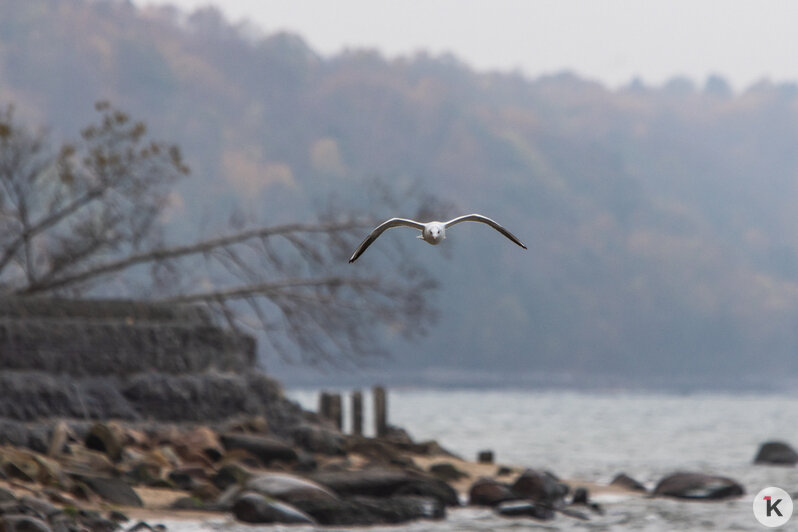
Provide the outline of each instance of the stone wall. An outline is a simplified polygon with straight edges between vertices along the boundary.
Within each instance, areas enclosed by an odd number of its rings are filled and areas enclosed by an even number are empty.
[[[230,332],[215,326],[206,312],[198,307],[119,301],[79,301],[44,299],[8,299],[0,302],[0,370],[33,370],[77,376],[96,375],[127,375],[142,371],[172,373],[191,373],[212,370],[242,372],[252,367],[255,360],[255,342],[251,337]]]
[[[51,299],[7,299],[0,301],[0,422],[28,423],[63,418],[78,420],[113,419],[148,422],[219,422],[242,416],[264,416],[275,433],[288,433],[307,418],[296,404],[284,399],[279,383],[255,368],[255,339],[218,327],[206,311],[199,307],[119,301],[98,301]],[[8,439],[0,429],[0,444]]]

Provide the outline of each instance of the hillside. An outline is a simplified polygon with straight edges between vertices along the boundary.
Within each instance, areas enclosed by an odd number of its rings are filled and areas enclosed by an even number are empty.
[[[632,83],[617,92],[569,73],[529,80],[519,74],[475,72],[455,58],[420,55],[391,61],[370,50],[358,50],[322,59],[295,34],[266,35],[247,25],[233,25],[211,8],[188,15],[171,8],[140,10],[123,1],[53,0],[3,0],[0,9],[0,104],[12,103],[30,123],[51,125],[54,136],[73,135],[90,120],[93,102],[105,98],[147,122],[154,135],[181,144],[193,176],[181,187],[171,221],[175,235],[195,234],[227,220],[235,210],[268,223],[284,222],[330,205],[358,210],[377,178],[396,190],[436,194],[447,207],[433,217],[480,211],[500,221],[529,245],[526,254],[482,226],[458,226],[441,249],[422,245],[400,231],[374,246],[402,241],[439,275],[441,319],[426,340],[409,345],[386,338],[397,357],[396,373],[422,369],[445,380],[465,372],[485,370],[546,381],[549,375],[575,379],[612,375],[624,382],[736,382],[763,379],[776,367],[781,377],[798,377],[789,364],[798,348],[798,266],[795,198],[798,193],[798,86],[762,82],[736,94],[717,76],[700,83],[678,78],[658,88]],[[414,216],[414,212],[383,212],[381,216]],[[372,249],[361,260],[382,260]]]

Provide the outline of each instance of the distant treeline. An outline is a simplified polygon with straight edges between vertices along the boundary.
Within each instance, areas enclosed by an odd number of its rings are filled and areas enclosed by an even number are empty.
[[[524,253],[479,227],[461,230],[447,239],[449,254],[436,248],[407,246],[432,268],[447,270],[441,279],[439,327],[421,344],[401,347],[403,368],[457,365],[461,369],[554,370],[586,375],[599,371],[630,376],[761,375],[775,368],[786,374],[798,348],[798,85],[761,82],[737,93],[719,76],[701,82],[678,78],[655,88],[634,81],[616,91],[569,73],[532,79],[516,73],[478,73],[453,57],[420,55],[390,60],[373,51],[355,50],[327,59],[316,54],[298,35],[266,35],[248,24],[231,24],[212,8],[186,14],[172,8],[139,9],[124,1],[8,0],[0,4],[0,104],[13,103],[21,117],[52,127],[54,135],[72,133],[85,122],[95,100],[108,99],[146,121],[154,133],[181,145],[193,175],[180,189],[172,227],[178,233],[192,231],[206,219],[228,217],[233,210],[278,224],[327,206],[329,196],[337,207],[356,208],[366,185],[378,179],[398,190],[418,187],[426,194],[439,194],[456,214],[475,211],[495,217],[526,242],[531,251]],[[415,213],[385,212],[384,217]]]

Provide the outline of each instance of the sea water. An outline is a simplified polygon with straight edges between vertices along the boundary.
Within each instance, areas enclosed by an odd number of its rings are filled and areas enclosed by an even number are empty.
[[[798,467],[753,466],[753,459],[761,442],[780,439],[798,447],[798,395],[710,394],[675,395],[640,393],[583,393],[556,391],[492,390],[430,390],[396,389],[388,391],[388,422],[406,429],[416,441],[435,439],[445,448],[472,461],[480,450],[493,450],[496,463],[549,470],[564,479],[605,484],[617,473],[624,472],[651,488],[665,475],[677,471],[695,471],[731,477],[745,486],[745,496],[722,502],[697,502],[633,496],[596,496],[606,511],[584,522],[561,516],[547,522],[502,518],[485,509],[469,508],[450,510],[444,522],[420,521],[400,526],[367,528],[368,530],[455,531],[582,530],[595,531],[768,530],[754,520],[752,509],[753,496],[763,487],[778,486],[790,493],[798,493]],[[256,527],[240,525],[226,518],[200,522],[167,521],[170,531],[221,530],[246,531],[267,530],[313,531],[312,527]],[[317,408],[318,390],[288,390],[287,395],[309,410]],[[366,432],[372,431],[370,401],[365,400]],[[798,530],[797,515],[781,530]]]

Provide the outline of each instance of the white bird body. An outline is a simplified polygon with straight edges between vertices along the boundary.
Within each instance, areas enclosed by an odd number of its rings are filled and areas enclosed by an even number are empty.
[[[416,237],[422,239],[432,245],[436,245],[442,242],[445,238],[445,224],[438,221],[433,221],[425,224],[421,234]]]
[[[447,228],[464,221],[472,221],[487,224],[524,249],[528,248],[515,236],[495,221],[480,214],[470,214],[455,218],[446,222],[434,221],[424,223],[413,220],[401,218],[392,218],[379,225],[368,235],[355,251],[348,262],[352,263],[386,230],[393,227],[406,226],[420,230],[421,234],[417,237],[432,245],[437,245],[445,239]]]

